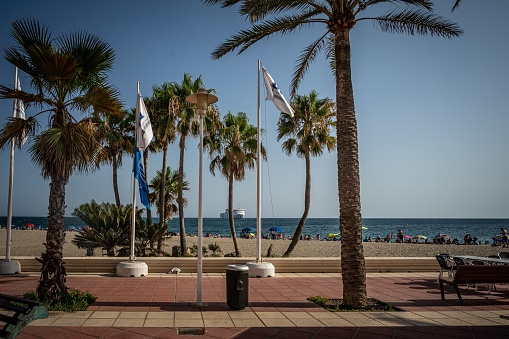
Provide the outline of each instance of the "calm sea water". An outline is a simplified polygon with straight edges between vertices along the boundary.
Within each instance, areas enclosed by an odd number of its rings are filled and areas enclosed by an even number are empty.
[[[492,242],[492,237],[500,233],[500,227],[509,228],[509,219],[412,219],[364,218],[363,225],[368,228],[362,232],[364,237],[370,236],[373,240],[379,235],[383,238],[388,234],[392,233],[396,234],[398,229],[402,229],[405,234],[410,236],[423,235],[431,239],[438,233],[449,234],[451,239],[458,238],[462,243],[464,235],[469,234],[483,243],[487,241]],[[308,218],[303,233],[315,237],[319,233],[322,238],[331,233],[339,233],[339,220],[334,218]],[[262,218],[262,231],[266,234],[271,227],[281,227],[287,236],[293,234],[298,223],[299,218]],[[230,235],[228,220],[216,218],[203,218],[203,232],[226,236]],[[32,224],[41,229],[45,229],[47,222],[46,217],[13,217],[12,223],[14,227],[21,228],[26,224]],[[251,227],[256,229],[256,218],[248,218],[240,220],[235,220],[236,234],[240,235],[241,229]],[[197,234],[198,218],[185,218],[186,233]],[[87,226],[79,218],[73,217],[65,217],[66,228],[78,228]],[[179,232],[179,223],[178,218],[168,221],[168,230],[172,232]],[[6,217],[0,217],[0,226],[5,227],[7,223]]]

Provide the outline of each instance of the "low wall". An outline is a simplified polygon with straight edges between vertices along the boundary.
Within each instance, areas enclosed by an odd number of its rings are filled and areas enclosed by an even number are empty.
[[[370,273],[399,272],[437,272],[439,268],[436,258],[432,257],[365,257],[366,267],[366,272]],[[277,273],[341,273],[341,260],[337,258],[264,258],[263,260],[273,264]],[[128,258],[118,257],[69,257],[64,258],[67,274],[92,273],[113,273],[119,262],[128,260]],[[197,267],[197,258],[167,257],[144,257],[136,259],[144,262],[148,265],[149,273],[167,273],[174,267],[180,268],[182,273],[196,273]],[[203,273],[224,273],[227,265],[238,264],[255,261],[256,258],[204,257],[202,267]],[[41,265],[32,257],[13,257],[10,259],[19,261],[23,273],[30,273],[39,272]]]

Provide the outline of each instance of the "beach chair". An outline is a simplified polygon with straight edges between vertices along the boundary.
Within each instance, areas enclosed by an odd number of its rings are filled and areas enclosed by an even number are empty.
[[[449,254],[439,254],[435,256],[440,266],[440,270],[438,275],[437,282],[439,282],[440,278],[442,278],[444,272],[448,272],[448,278],[452,277],[453,273],[457,266],[451,265],[450,261],[450,257]]]
[[[509,252],[499,252],[498,255],[501,259],[509,259]]]

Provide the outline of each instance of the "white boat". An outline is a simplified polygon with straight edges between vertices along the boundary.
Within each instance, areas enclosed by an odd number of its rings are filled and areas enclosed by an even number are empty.
[[[245,216],[245,209],[240,209],[240,208],[238,209],[234,209],[233,211],[233,215],[234,219],[243,219]],[[220,213],[220,218],[223,219],[228,219],[229,217],[229,211],[227,208],[224,213]]]

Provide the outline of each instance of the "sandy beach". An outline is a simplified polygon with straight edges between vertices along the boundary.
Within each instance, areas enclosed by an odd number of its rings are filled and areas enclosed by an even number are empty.
[[[363,243],[366,257],[433,257],[439,253],[448,253],[456,255],[469,255],[484,256],[496,254],[507,249],[487,245],[441,245],[417,243],[410,244],[406,243],[374,243]],[[36,230],[12,230],[11,249],[11,256],[40,256],[45,249],[43,244],[47,232]],[[331,241],[300,241],[293,252],[291,257],[340,257],[341,242]],[[290,244],[290,240],[262,240],[262,256],[265,256],[270,245],[272,245],[272,252],[274,256],[282,256]],[[77,233],[67,231],[64,252],[64,257],[82,257],[86,255],[86,250],[78,248],[70,242]],[[205,246],[211,243],[216,243],[221,246],[223,254],[234,251],[232,238],[208,238],[204,237],[203,242]],[[256,257],[256,239],[238,239],[243,257]],[[7,229],[0,229],[0,258],[5,258],[6,237]],[[179,237],[173,237],[164,241],[164,250],[170,254],[172,246],[179,245]],[[197,243],[197,237],[187,237],[187,242],[189,247]],[[101,249],[96,249],[94,255],[102,256]]]

